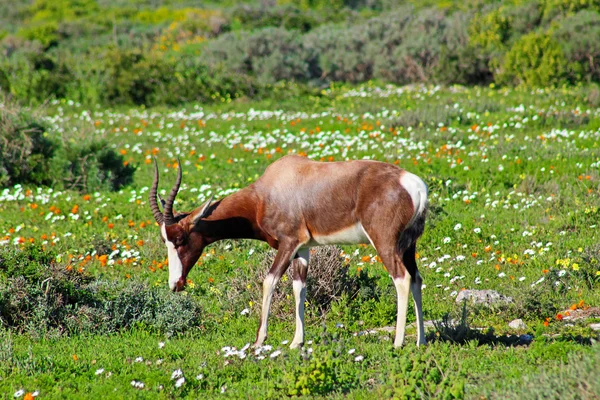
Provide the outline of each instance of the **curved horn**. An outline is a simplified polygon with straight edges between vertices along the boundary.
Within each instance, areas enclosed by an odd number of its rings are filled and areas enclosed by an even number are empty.
[[[161,212],[157,203],[157,192],[159,179],[159,175],[157,162],[154,157],[154,162],[155,170],[153,183],[151,189],[149,193],[149,200],[151,209],[154,217],[158,224],[162,225],[164,218],[163,214]]]
[[[173,204],[180,187],[182,179],[182,171],[180,159],[178,157],[178,175],[176,181],[167,198],[164,207],[164,217],[165,225],[171,225],[177,223],[173,214]]]

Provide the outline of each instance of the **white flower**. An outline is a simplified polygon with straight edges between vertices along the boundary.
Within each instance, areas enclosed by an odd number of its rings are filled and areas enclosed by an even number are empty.
[[[348,352],[348,354],[352,354],[355,353],[356,350],[353,348],[354,349],[350,349]]]
[[[473,229],[474,233],[481,233],[481,229],[478,227]]]
[[[501,278],[505,277],[507,275],[503,272],[502,272],[498,274],[498,277]]]
[[[176,381],[175,386],[175,387],[179,388],[180,387],[185,383],[185,378],[183,377],[181,377]]]
[[[158,346],[159,348],[163,348],[165,345],[165,343],[163,342],[159,342]]]
[[[142,357],[140,356],[139,358],[138,356],[135,360],[136,363],[142,362],[144,361]]]
[[[183,373],[181,369],[174,370],[171,376],[171,380],[179,378],[183,376]]]
[[[462,224],[459,223],[454,226],[454,230],[457,231],[461,229],[462,228]]]
[[[558,276],[561,277],[565,275],[566,274],[566,270],[561,270],[558,272]]]
[[[364,360],[364,356],[360,355],[358,356],[356,356],[354,360],[356,362],[360,362]]]
[[[196,380],[202,380],[204,377],[204,375],[202,374],[200,374],[196,376]]]
[[[287,340],[285,340],[280,343],[283,345],[285,345],[289,343],[289,341]]]
[[[246,315],[250,313],[250,310],[247,308],[243,309],[240,313],[242,315]]]
[[[18,391],[14,393],[14,397],[17,398],[18,398],[24,395],[25,393],[26,392],[22,389],[18,390]]]
[[[451,238],[450,237],[446,237],[443,239],[443,243],[446,244],[451,242]]]
[[[336,328],[344,328],[344,325],[341,323],[337,323],[336,326]]]
[[[278,357],[281,353],[281,351],[279,350],[277,350],[271,354],[270,357],[270,358],[274,358]]]
[[[221,388],[220,394],[221,392],[222,394],[225,393],[225,392],[227,388],[226,384],[225,386],[224,384]]]
[[[519,278],[519,282],[520,280],[521,282],[525,280],[527,278],[523,276]]]
[[[101,369],[97,369],[95,372],[95,375],[99,375],[103,373],[104,371],[104,369],[103,368],[99,368]]]

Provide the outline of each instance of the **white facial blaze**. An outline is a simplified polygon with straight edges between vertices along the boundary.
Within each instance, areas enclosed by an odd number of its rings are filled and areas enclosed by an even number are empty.
[[[182,276],[183,272],[183,267],[180,259],[173,243],[168,240],[166,233],[166,229],[164,223],[161,227],[161,233],[165,241],[168,251],[169,275],[169,286],[171,290],[175,290],[177,283]]]

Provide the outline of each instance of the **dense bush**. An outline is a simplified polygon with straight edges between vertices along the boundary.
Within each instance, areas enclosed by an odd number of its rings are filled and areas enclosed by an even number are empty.
[[[26,110],[22,109],[6,99],[0,99],[0,186],[11,186],[19,183],[28,184],[44,185],[52,183],[53,177],[49,170],[50,164],[58,145],[46,136],[44,126],[32,115]]]
[[[107,147],[107,143],[100,141],[96,141],[89,144],[80,146],[74,148],[68,147],[65,152],[64,157],[66,158],[65,169],[62,179],[66,187],[70,189],[78,190],[82,192],[90,192],[102,190],[108,190],[117,191],[133,182],[133,178],[136,168],[129,164],[125,164],[122,156],[118,154],[114,149]]]
[[[0,188],[17,184],[54,185],[87,192],[101,190],[117,190],[133,182],[135,167],[125,163],[121,155],[101,141],[94,140],[76,144],[64,143],[50,139],[41,120],[29,111],[6,98],[0,99]]]
[[[597,36],[599,32],[600,8],[597,0],[532,0],[524,2],[445,4],[433,1],[422,4],[411,2],[399,4],[378,0],[326,2],[314,1],[286,2],[276,6],[235,5],[229,9],[170,8],[165,6],[139,10],[85,0],[38,1],[20,8],[22,27],[0,33],[0,50],[6,57],[0,61],[0,86],[20,100],[42,102],[50,98],[68,98],[89,104],[178,104],[191,101],[211,102],[272,93],[269,86],[280,81],[308,83],[318,87],[333,81],[357,83],[375,79],[401,84],[417,82],[518,85],[540,87],[599,81]],[[10,14],[20,16],[19,12],[11,8]]]
[[[505,57],[501,73],[496,77],[500,82],[504,83],[537,87],[556,86],[566,82],[569,69],[569,64],[559,44],[550,35],[535,33],[530,33],[520,38],[508,52]]]
[[[10,248],[0,251],[0,327],[28,333],[35,336],[53,336],[65,334],[88,333],[109,333],[131,328],[141,324],[156,331],[168,334],[174,334],[196,329],[202,324],[203,312],[197,303],[191,297],[174,295],[170,292],[135,282],[124,284],[98,280],[67,265],[52,261],[53,255],[37,247],[29,247],[24,250]]]
[[[207,45],[206,52],[208,63],[215,67],[223,67],[241,74],[253,74],[261,81],[267,83],[283,80],[304,80],[308,78],[308,66],[301,39],[295,31],[290,31],[280,28],[266,28],[246,37],[236,33],[232,33],[224,35]]]

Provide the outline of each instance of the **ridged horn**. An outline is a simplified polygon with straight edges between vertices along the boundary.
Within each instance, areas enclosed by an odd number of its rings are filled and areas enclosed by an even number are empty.
[[[180,187],[182,179],[182,171],[180,159],[178,157],[178,173],[176,181],[167,198],[164,207],[164,221],[166,226],[171,225],[177,223],[173,213],[173,204]]]
[[[161,226],[164,221],[164,216],[162,212],[161,212],[157,203],[157,192],[159,180],[159,175],[157,162],[154,157],[154,165],[155,167],[153,184],[149,193],[149,200],[151,209],[156,222]]]

